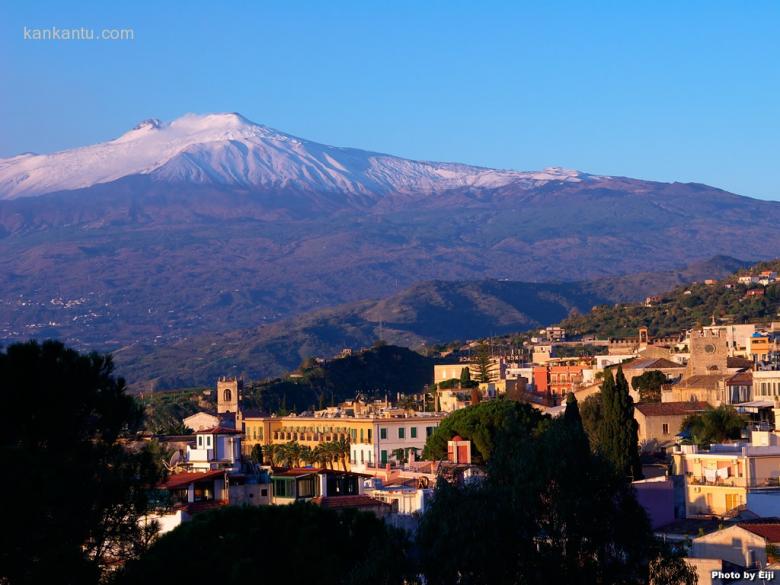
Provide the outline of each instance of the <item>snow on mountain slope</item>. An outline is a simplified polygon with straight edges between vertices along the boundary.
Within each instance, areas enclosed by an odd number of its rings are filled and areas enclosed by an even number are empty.
[[[174,182],[212,183],[253,188],[278,188],[289,187],[307,190],[379,195],[391,192],[432,192],[464,186],[497,187],[512,183],[530,187],[551,181],[580,182],[592,176],[576,171],[554,168],[538,172],[496,170],[460,164],[417,161],[355,149],[334,147],[304,140],[252,122],[236,113],[199,115],[188,114],[166,124],[155,119],[145,121],[115,140],[47,155],[24,154],[0,160],[0,200],[88,187],[137,174],[148,174],[156,180]]]

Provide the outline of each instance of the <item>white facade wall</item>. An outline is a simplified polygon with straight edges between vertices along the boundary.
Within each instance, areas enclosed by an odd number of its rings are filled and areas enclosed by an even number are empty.
[[[393,455],[393,450],[415,448],[421,452],[425,445],[429,433],[438,426],[441,419],[420,418],[416,420],[414,417],[403,419],[379,419],[374,424],[374,450],[373,459],[380,465],[395,459]]]

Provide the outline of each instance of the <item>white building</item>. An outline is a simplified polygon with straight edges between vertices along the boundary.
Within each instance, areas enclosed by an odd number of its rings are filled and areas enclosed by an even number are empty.
[[[443,417],[442,413],[412,413],[407,416],[387,418],[378,417],[370,419],[372,429],[367,433],[358,433],[353,439],[350,446],[350,459],[351,469],[358,472],[367,470],[371,467],[384,466],[398,459],[395,453],[399,450],[403,450],[406,459],[410,451],[422,452],[427,439],[440,423]]]
[[[241,443],[242,431],[225,427],[214,427],[214,428],[202,430],[195,433],[196,443],[194,448],[188,445],[185,457],[185,465],[194,471],[224,470],[236,472],[240,469],[241,459]]]

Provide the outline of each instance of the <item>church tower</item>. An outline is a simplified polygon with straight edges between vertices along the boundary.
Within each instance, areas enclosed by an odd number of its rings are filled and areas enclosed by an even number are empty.
[[[686,377],[697,375],[727,375],[728,347],[725,332],[719,329],[699,329],[691,331],[689,342],[690,357],[687,366]]]
[[[235,378],[222,377],[218,380],[217,387],[217,414],[228,413],[237,413],[239,409],[239,405],[240,393],[243,389],[243,382]]]

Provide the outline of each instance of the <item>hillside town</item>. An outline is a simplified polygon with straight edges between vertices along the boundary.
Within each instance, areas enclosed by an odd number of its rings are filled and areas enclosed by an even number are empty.
[[[188,434],[146,436],[166,446],[168,476],[157,488],[157,510],[143,518],[164,534],[206,510],[233,505],[263,506],[307,502],[326,509],[365,511],[414,535],[440,481],[466,486],[483,481],[489,471],[470,436],[447,435],[444,456],[426,459],[426,445],[444,422],[458,413],[490,403],[517,402],[553,418],[562,417],[571,403],[578,404],[588,431],[587,410],[602,394],[606,378],[625,376],[631,401],[641,470],[630,484],[658,539],[675,546],[696,573],[700,584],[733,582],[719,576],[738,572],[769,583],[780,562],[780,434],[780,323],[713,324],[658,338],[645,326],[629,338],[576,338],[558,325],[534,331],[523,351],[500,352],[485,342],[472,342],[440,358],[431,372],[432,385],[393,398],[371,399],[363,396],[321,409],[279,414],[245,407],[243,381],[234,377],[221,377],[213,390],[203,392],[212,405],[181,420]],[[724,433],[701,434],[696,423],[718,414],[738,422]],[[776,273],[739,278],[761,286],[777,279]],[[576,349],[600,347],[596,355],[576,355]],[[340,358],[353,355],[346,349]]]

